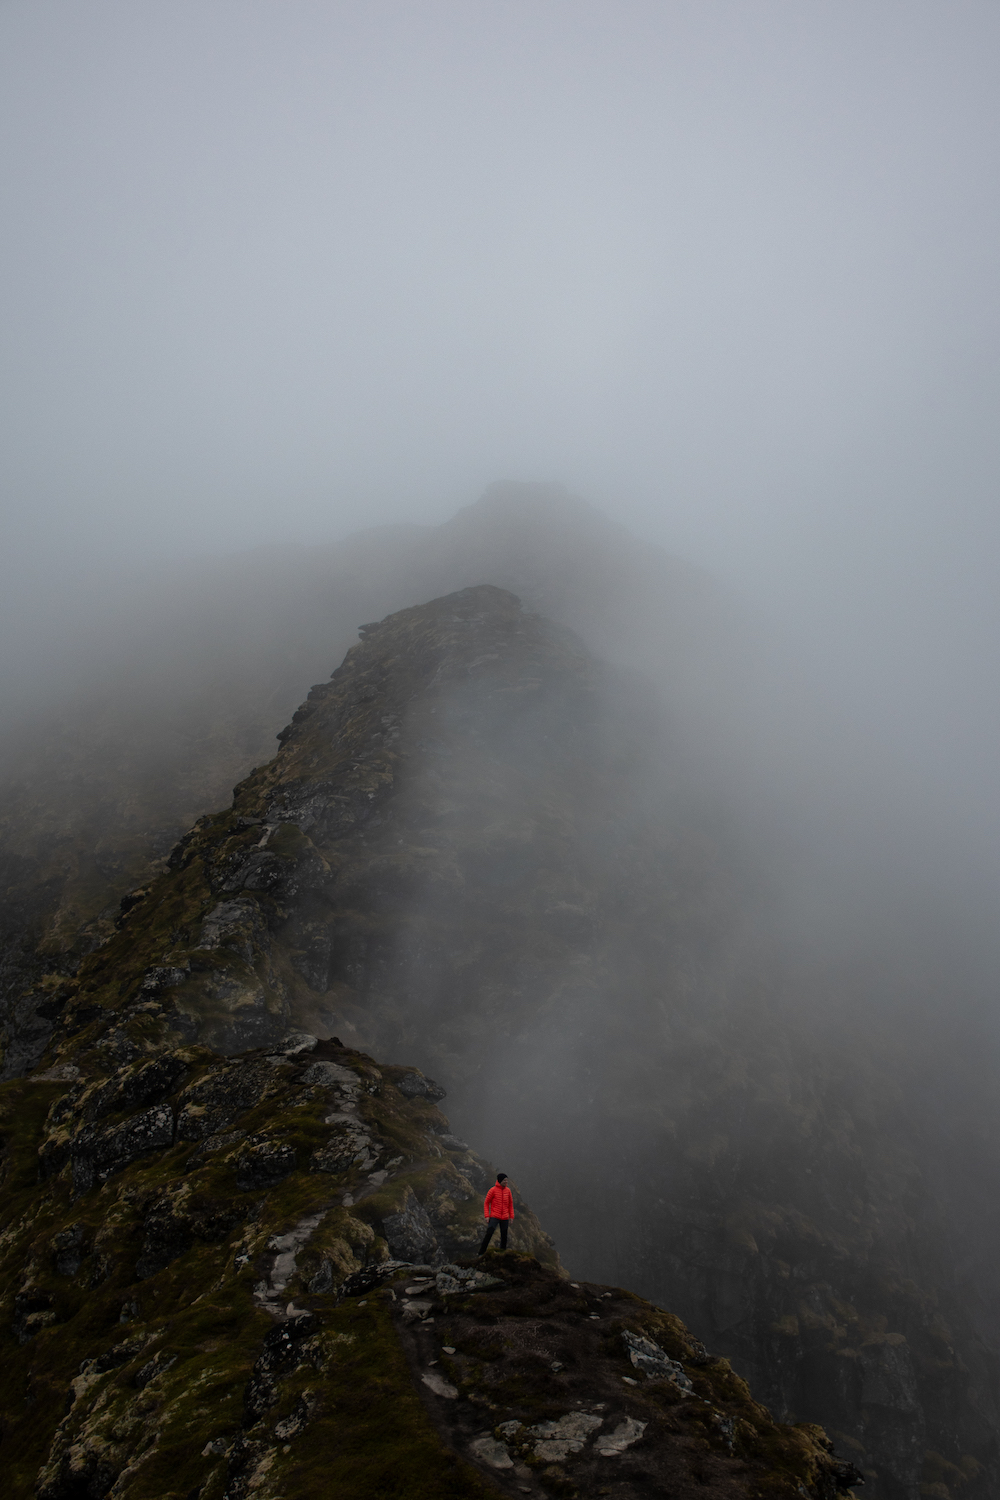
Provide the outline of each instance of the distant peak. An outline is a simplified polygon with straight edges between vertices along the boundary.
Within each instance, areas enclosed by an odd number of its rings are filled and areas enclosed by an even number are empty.
[[[556,482],[504,480],[491,483],[476,502],[458,512],[457,517],[488,516],[492,518],[522,522],[527,519],[579,520],[583,518],[596,518],[599,514],[592,505],[567,489],[563,484]]]
[[[399,623],[407,624],[445,617],[450,623],[459,620],[480,622],[487,618],[510,620],[522,612],[521,600],[512,592],[491,584],[485,583],[471,586],[389,615],[379,621],[358,626],[359,635],[366,640],[385,627]]]

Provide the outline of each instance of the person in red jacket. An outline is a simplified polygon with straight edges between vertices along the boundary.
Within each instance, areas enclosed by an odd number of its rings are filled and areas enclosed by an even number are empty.
[[[514,1219],[514,1212],[512,1194],[508,1187],[506,1174],[499,1173],[496,1182],[487,1192],[484,1203],[484,1215],[488,1222],[488,1226],[479,1253],[484,1255],[498,1225],[500,1229],[500,1250],[506,1250],[508,1226]]]

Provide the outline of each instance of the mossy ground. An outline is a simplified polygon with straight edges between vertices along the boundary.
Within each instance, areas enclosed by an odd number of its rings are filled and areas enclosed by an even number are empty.
[[[334,1174],[309,1170],[314,1153],[329,1141],[330,1090],[303,1081],[321,1046],[303,1057],[252,1063],[267,1076],[258,1102],[228,1108],[222,1136],[188,1140],[145,1152],[84,1192],[74,1182],[72,1155],[110,1081],[126,1089],[150,1056],[110,1073],[99,1045],[114,1017],[92,1020],[64,1051],[78,1077],[21,1079],[0,1087],[3,1198],[0,1220],[0,1449],[7,1495],[67,1500],[91,1490],[136,1500],[213,1499],[242,1493],[238,1459],[247,1444],[255,1495],[296,1496],[327,1494],[334,1475],[338,1494],[447,1497],[491,1493],[488,1482],[443,1446],[412,1384],[388,1308],[379,1295],[337,1306],[335,1297],[307,1291],[323,1263],[330,1263],[333,1284],[389,1255],[380,1224],[409,1198],[447,1206],[447,1216],[468,1238],[481,1224],[480,1194],[466,1174],[484,1169],[470,1153],[443,1151],[436,1137],[448,1123],[426,1098],[409,1099],[392,1084],[410,1069],[376,1067],[359,1053],[327,1048],[357,1081],[357,1114],[390,1165],[385,1182],[372,1184],[358,1165]],[[295,1368],[281,1371],[264,1414],[247,1411],[246,1394],[267,1336],[288,1299],[320,1319]],[[179,1118],[186,1099],[222,1097],[240,1067],[198,1046],[160,1055],[184,1068],[160,1098]],[[273,1185],[248,1187],[241,1177],[244,1147],[251,1140],[294,1152],[295,1167]],[[275,1265],[274,1241],[308,1218],[316,1220],[270,1313],[259,1296]],[[96,1127],[109,1133],[143,1115],[143,1103],[99,1116]],[[555,1265],[555,1256],[529,1210],[521,1211],[521,1231]],[[308,1418],[283,1442],[273,1435],[302,1402]],[[43,1176],[39,1149],[56,1141],[62,1153]]]
[[[476,1263],[501,1279],[501,1285],[469,1295],[457,1293],[437,1298],[426,1323],[406,1313],[405,1277],[399,1287],[395,1308],[414,1373],[438,1368],[459,1392],[457,1399],[431,1398],[442,1434],[461,1452],[486,1431],[504,1439],[521,1472],[500,1470],[494,1481],[516,1493],[527,1479],[557,1494],[586,1496],[613,1493],[622,1499],[652,1493],[726,1500],[757,1494],[775,1500],[840,1494],[834,1463],[823,1430],[808,1425],[788,1426],[775,1422],[725,1360],[709,1358],[676,1317],[620,1289],[567,1282],[531,1258],[510,1251],[493,1253]],[[500,1424],[520,1423],[525,1429],[582,1411],[600,1414],[605,1433],[627,1418],[646,1425],[641,1439],[620,1457],[601,1457],[598,1441],[552,1465],[534,1455],[530,1435],[511,1436]],[[672,1381],[649,1381],[630,1364],[621,1334],[626,1329],[650,1338],[683,1367],[693,1389],[685,1395]]]

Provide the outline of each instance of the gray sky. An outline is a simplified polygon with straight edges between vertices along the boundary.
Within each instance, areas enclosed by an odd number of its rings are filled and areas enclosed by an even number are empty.
[[[907,747],[917,779],[939,773],[941,797],[965,797],[963,818],[997,817],[998,477],[998,192],[1000,8],[990,3],[911,0],[432,0],[338,4],[333,0],[5,0],[0,9],[0,279],[5,631],[19,650],[71,599],[131,561],[333,536],[393,518],[439,521],[497,477],[560,479],[639,532],[728,575],[771,608],[870,735]]]

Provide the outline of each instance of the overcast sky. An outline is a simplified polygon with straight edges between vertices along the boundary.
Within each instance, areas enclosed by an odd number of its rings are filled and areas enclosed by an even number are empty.
[[[784,615],[861,700],[885,699],[909,733],[934,699],[935,755],[996,761],[997,714],[998,196],[1000,9],[993,0],[490,0],[273,0],[3,0],[0,9],[3,587],[23,634],[81,578],[104,578],[111,564],[292,540],[323,540],[389,519],[441,520],[496,478],[558,478],[644,534],[729,576]]]

